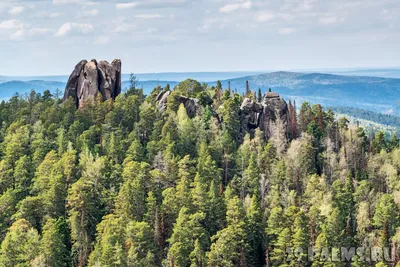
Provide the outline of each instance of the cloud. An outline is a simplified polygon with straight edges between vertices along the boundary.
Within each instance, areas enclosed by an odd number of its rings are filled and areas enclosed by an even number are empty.
[[[53,4],[57,5],[66,4],[78,4],[84,2],[84,0],[53,0]]]
[[[101,45],[108,44],[110,41],[110,37],[108,36],[100,36],[95,39],[95,44],[99,44]]]
[[[278,32],[280,35],[289,35],[295,32],[295,29],[293,28],[280,28]]]
[[[137,3],[132,2],[128,3],[117,3],[116,5],[116,9],[129,9],[137,7],[139,4]]]
[[[137,28],[136,25],[126,24],[120,24],[115,28],[114,32],[119,33],[124,33],[132,31],[136,29]]]
[[[47,28],[32,28],[28,30],[26,29],[21,29],[17,31],[13,34],[10,37],[11,40],[20,41],[18,40],[23,40],[27,37],[31,37],[43,35],[47,34],[52,31],[51,30]]]
[[[54,13],[49,13],[48,16],[48,18],[57,18],[63,15],[61,14],[63,13],[56,12],[52,12]]]
[[[23,12],[26,9],[22,6],[15,6],[11,8],[8,13],[12,15],[17,15]]]
[[[22,22],[18,20],[13,19],[11,20],[7,20],[0,23],[0,29],[18,29],[23,28],[23,24]]]
[[[94,17],[96,16],[100,13],[98,9],[94,9],[92,10],[86,10],[82,12],[82,15],[88,17]]]
[[[344,19],[343,18],[339,18],[336,16],[329,16],[321,18],[320,17],[319,22],[322,24],[326,25],[330,25],[340,23],[344,21]]]
[[[222,13],[230,13],[239,9],[250,9],[252,6],[252,1],[243,1],[245,2],[237,3],[228,4],[220,8],[219,11]]]
[[[92,24],[86,24],[76,23],[72,23],[68,22],[68,23],[63,24],[56,33],[55,36],[60,37],[70,34],[86,34],[92,32],[94,28]]]
[[[266,13],[262,13],[257,16],[256,19],[259,22],[264,22],[269,21],[275,18],[276,16],[276,15],[270,12],[264,12]]]
[[[138,14],[140,15],[136,15],[135,18],[142,19],[153,19],[161,18],[165,17],[160,14]]]

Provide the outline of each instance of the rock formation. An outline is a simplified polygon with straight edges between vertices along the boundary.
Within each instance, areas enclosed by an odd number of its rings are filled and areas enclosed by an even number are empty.
[[[279,94],[272,92],[268,92],[264,94],[261,104],[255,101],[248,98],[245,98],[241,106],[241,118],[242,132],[243,136],[246,132],[254,133],[256,128],[260,128],[264,133],[266,138],[269,138],[273,135],[278,131],[283,131],[286,136],[289,130],[288,125],[289,115],[288,106],[285,100],[279,96]]]
[[[101,94],[103,100],[114,99],[121,93],[121,61],[117,59],[110,63],[106,61],[100,61],[98,64],[96,60],[91,60],[90,62],[83,60],[76,65],[68,80],[65,90],[63,101],[65,101],[71,97],[74,99],[78,108],[82,107],[86,103],[95,100],[99,93]]]
[[[195,117],[196,115],[200,115],[202,112],[202,107],[200,104],[198,99],[194,98],[190,98],[185,96],[179,95],[173,95],[170,97],[174,97],[176,102],[179,104],[183,104],[185,106],[188,116],[191,118]],[[156,99],[158,106],[159,111],[164,112],[167,108],[168,97],[171,95],[171,91],[164,91],[160,93],[159,94]]]
[[[158,103],[158,107],[159,111],[164,112],[166,110],[167,106],[167,104],[168,98],[171,93],[171,91],[163,91],[159,93],[156,99],[157,103]]]

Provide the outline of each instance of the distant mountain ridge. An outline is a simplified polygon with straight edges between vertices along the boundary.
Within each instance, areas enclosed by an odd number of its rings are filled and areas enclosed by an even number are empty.
[[[312,103],[320,103],[325,106],[338,107],[350,107],[372,111],[385,114],[400,115],[400,108],[398,104],[400,101],[400,79],[362,76],[351,76],[321,73],[311,73],[289,72],[280,71],[276,72],[253,75],[249,75],[237,78],[227,79],[220,79],[224,88],[228,88],[230,82],[231,89],[240,92],[244,92],[247,79],[251,90],[257,91],[259,88],[264,92],[271,88],[287,99],[295,100],[298,104],[304,101],[308,101]],[[28,93],[32,88],[38,92],[42,92],[47,89],[53,91],[57,89],[64,90],[65,86],[65,82],[32,80],[33,81],[14,81],[0,82],[0,98],[9,98],[17,92],[21,94]],[[143,87],[145,93],[149,93],[153,88],[159,85],[163,87],[169,83],[172,89],[179,81],[157,79],[153,80],[144,81],[139,78],[139,87]],[[122,88],[128,88],[130,83],[124,75]],[[216,81],[207,83],[211,86],[216,85]],[[182,73],[181,78],[187,75]],[[0,76],[0,81],[4,78]]]
[[[360,108],[382,113],[396,114],[400,114],[400,107],[397,105],[400,100],[400,79],[373,77],[336,75],[332,74],[314,73],[278,72],[270,73],[227,80],[222,82],[224,87],[228,86],[229,81],[232,89],[236,89],[240,92],[243,92],[246,80],[248,80],[251,90],[258,90],[258,87],[264,92],[271,88],[287,98],[300,100],[299,103],[305,100],[315,103],[320,103],[326,106],[346,106]],[[210,84],[215,85],[215,83]]]

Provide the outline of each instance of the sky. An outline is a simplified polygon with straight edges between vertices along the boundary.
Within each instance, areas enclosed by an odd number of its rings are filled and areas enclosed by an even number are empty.
[[[389,67],[400,66],[400,0],[127,0],[30,0],[0,0],[0,75],[16,76],[39,75],[68,75],[81,59],[112,60],[117,57],[122,60],[124,73],[219,71],[246,71],[320,69],[364,67]]]

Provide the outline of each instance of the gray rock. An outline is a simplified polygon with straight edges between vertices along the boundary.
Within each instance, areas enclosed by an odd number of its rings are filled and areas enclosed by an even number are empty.
[[[100,61],[98,64],[98,69],[100,70],[101,80],[100,88],[104,91],[103,92],[105,99],[109,99],[113,97],[114,91],[116,84],[117,81],[116,76],[117,73],[113,65],[112,65],[106,61]]]
[[[121,92],[121,60],[114,60],[111,64],[106,61],[100,61],[99,63],[94,59],[89,62],[85,60],[81,61],[75,68],[70,77],[67,83],[64,95],[63,101],[66,101],[70,97],[74,98],[76,104],[79,108],[90,102],[94,101],[100,92],[102,100],[115,99]]]
[[[65,101],[70,97],[71,97],[77,100],[77,94],[78,82],[81,75],[83,69],[87,63],[87,61],[86,60],[82,60],[76,65],[68,80],[65,90],[64,94],[63,101]]]
[[[160,92],[156,99],[157,103],[158,103],[158,107],[159,111],[163,112],[165,111],[167,107],[167,103],[168,97],[171,93],[171,91],[164,91]]]
[[[175,96],[176,100],[180,103],[181,103],[185,106],[188,116],[191,118],[195,117],[197,115],[201,115],[202,111],[202,108],[200,104],[199,105],[199,100],[195,98],[191,98],[183,96]]]
[[[276,93],[269,92],[265,94],[261,103],[263,107],[262,117],[260,119],[260,129],[264,131],[266,137],[269,138],[277,131],[284,131],[287,136],[289,130],[288,127],[289,114],[287,102]]]
[[[172,95],[179,104],[183,104],[186,109],[188,115],[191,119],[197,115],[201,115],[202,113],[202,107],[200,104],[198,99],[194,98],[190,98],[185,96],[179,95]],[[164,91],[160,93],[159,93],[157,97],[156,98],[156,103],[157,101],[159,111],[164,112],[167,108],[168,97],[171,95],[171,91]]]
[[[257,103],[257,102],[248,98],[245,98],[242,104],[240,109],[241,129],[241,134],[240,138],[242,138],[247,132],[254,133],[255,129],[260,128],[264,133],[266,138],[270,138],[278,129],[284,131],[286,135],[288,131],[288,107],[286,101],[282,98],[277,93],[273,92],[269,92],[264,95],[261,103]]]
[[[121,75],[122,73],[122,65],[121,60],[117,59],[114,59],[111,64],[114,68],[116,72],[116,77],[114,93],[113,98],[114,98],[121,93],[122,85]]]

